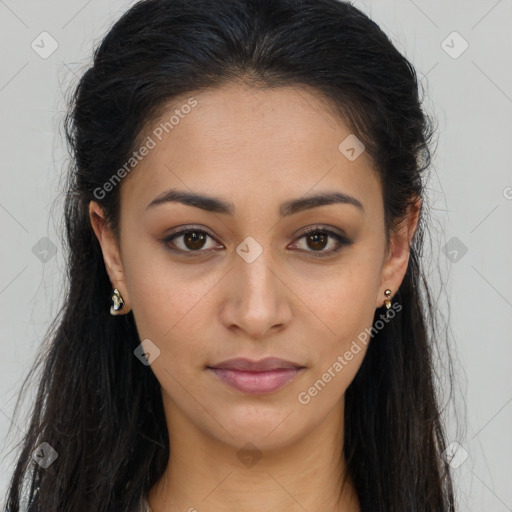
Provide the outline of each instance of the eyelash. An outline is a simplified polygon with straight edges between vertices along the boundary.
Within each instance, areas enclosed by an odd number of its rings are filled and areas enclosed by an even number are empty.
[[[312,234],[325,234],[334,239],[338,242],[339,246],[329,251],[314,251],[310,250],[304,252],[311,253],[312,257],[321,258],[331,256],[339,252],[344,246],[350,245],[353,243],[344,236],[325,228],[315,226],[306,229],[300,236],[297,241]],[[192,250],[172,249],[169,245],[174,239],[192,232],[206,235],[215,240],[215,239],[209,232],[202,229],[196,228],[193,226],[189,226],[168,236],[161,240],[165,247],[172,252],[181,254],[188,253],[187,256],[196,257],[201,256],[201,253],[209,252],[209,250]]]

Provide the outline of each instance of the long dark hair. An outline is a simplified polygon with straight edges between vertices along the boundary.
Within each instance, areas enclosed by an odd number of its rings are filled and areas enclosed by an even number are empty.
[[[8,492],[7,511],[15,512],[23,501],[31,512],[136,511],[142,497],[158,480],[166,468],[170,449],[159,383],[150,368],[141,364],[132,352],[140,344],[132,313],[114,319],[109,313],[112,288],[88,214],[89,201],[99,201],[114,231],[118,232],[119,186],[100,197],[97,191],[131,157],[144,127],[158,116],[173,98],[237,80],[257,87],[308,86],[330,102],[364,144],[381,178],[387,236],[402,218],[415,197],[423,198],[419,224],[412,243],[406,276],[393,299],[403,306],[394,319],[374,334],[361,368],[346,392],[344,454],[364,511],[395,512],[445,512],[455,510],[450,468],[441,455],[446,446],[434,360],[434,349],[440,340],[436,333],[435,310],[421,261],[426,221],[425,174],[431,163],[434,128],[422,105],[419,83],[414,68],[373,21],[349,3],[330,0],[147,0],[136,3],[114,24],[94,52],[94,60],[75,87],[64,127],[73,157],[66,185],[65,214],[68,284],[64,301],[22,389],[36,369],[41,368],[39,389]],[[45,468],[33,461],[33,451],[45,441],[58,453],[57,461]],[[374,323],[385,309],[377,308]]]

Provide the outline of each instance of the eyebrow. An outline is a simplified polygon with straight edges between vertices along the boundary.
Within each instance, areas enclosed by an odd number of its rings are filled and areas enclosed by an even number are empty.
[[[170,189],[159,195],[150,202],[146,208],[146,210],[165,203],[174,202],[195,207],[210,212],[225,214],[233,216],[235,212],[234,204],[228,201],[222,199],[193,192],[184,191],[176,189]],[[287,201],[281,204],[279,211],[281,217],[284,217],[317,207],[333,204],[348,204],[356,207],[363,212],[365,212],[363,204],[356,198],[347,194],[339,192],[327,191]]]

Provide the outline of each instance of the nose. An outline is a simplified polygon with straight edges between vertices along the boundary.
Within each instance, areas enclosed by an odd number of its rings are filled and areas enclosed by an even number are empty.
[[[285,282],[284,276],[270,256],[270,250],[265,250],[256,260],[249,263],[237,255],[228,276],[229,280],[226,292],[226,296],[220,313],[222,323],[231,331],[240,331],[252,339],[261,339],[271,331],[277,331],[282,329],[289,323],[292,313],[290,299],[293,294]]]

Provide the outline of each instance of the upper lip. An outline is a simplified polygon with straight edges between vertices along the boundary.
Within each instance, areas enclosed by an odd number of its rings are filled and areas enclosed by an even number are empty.
[[[268,357],[257,361],[244,358],[235,358],[224,361],[214,365],[208,366],[210,368],[227,369],[243,371],[268,371],[280,369],[296,369],[305,368],[302,365],[275,357]]]

